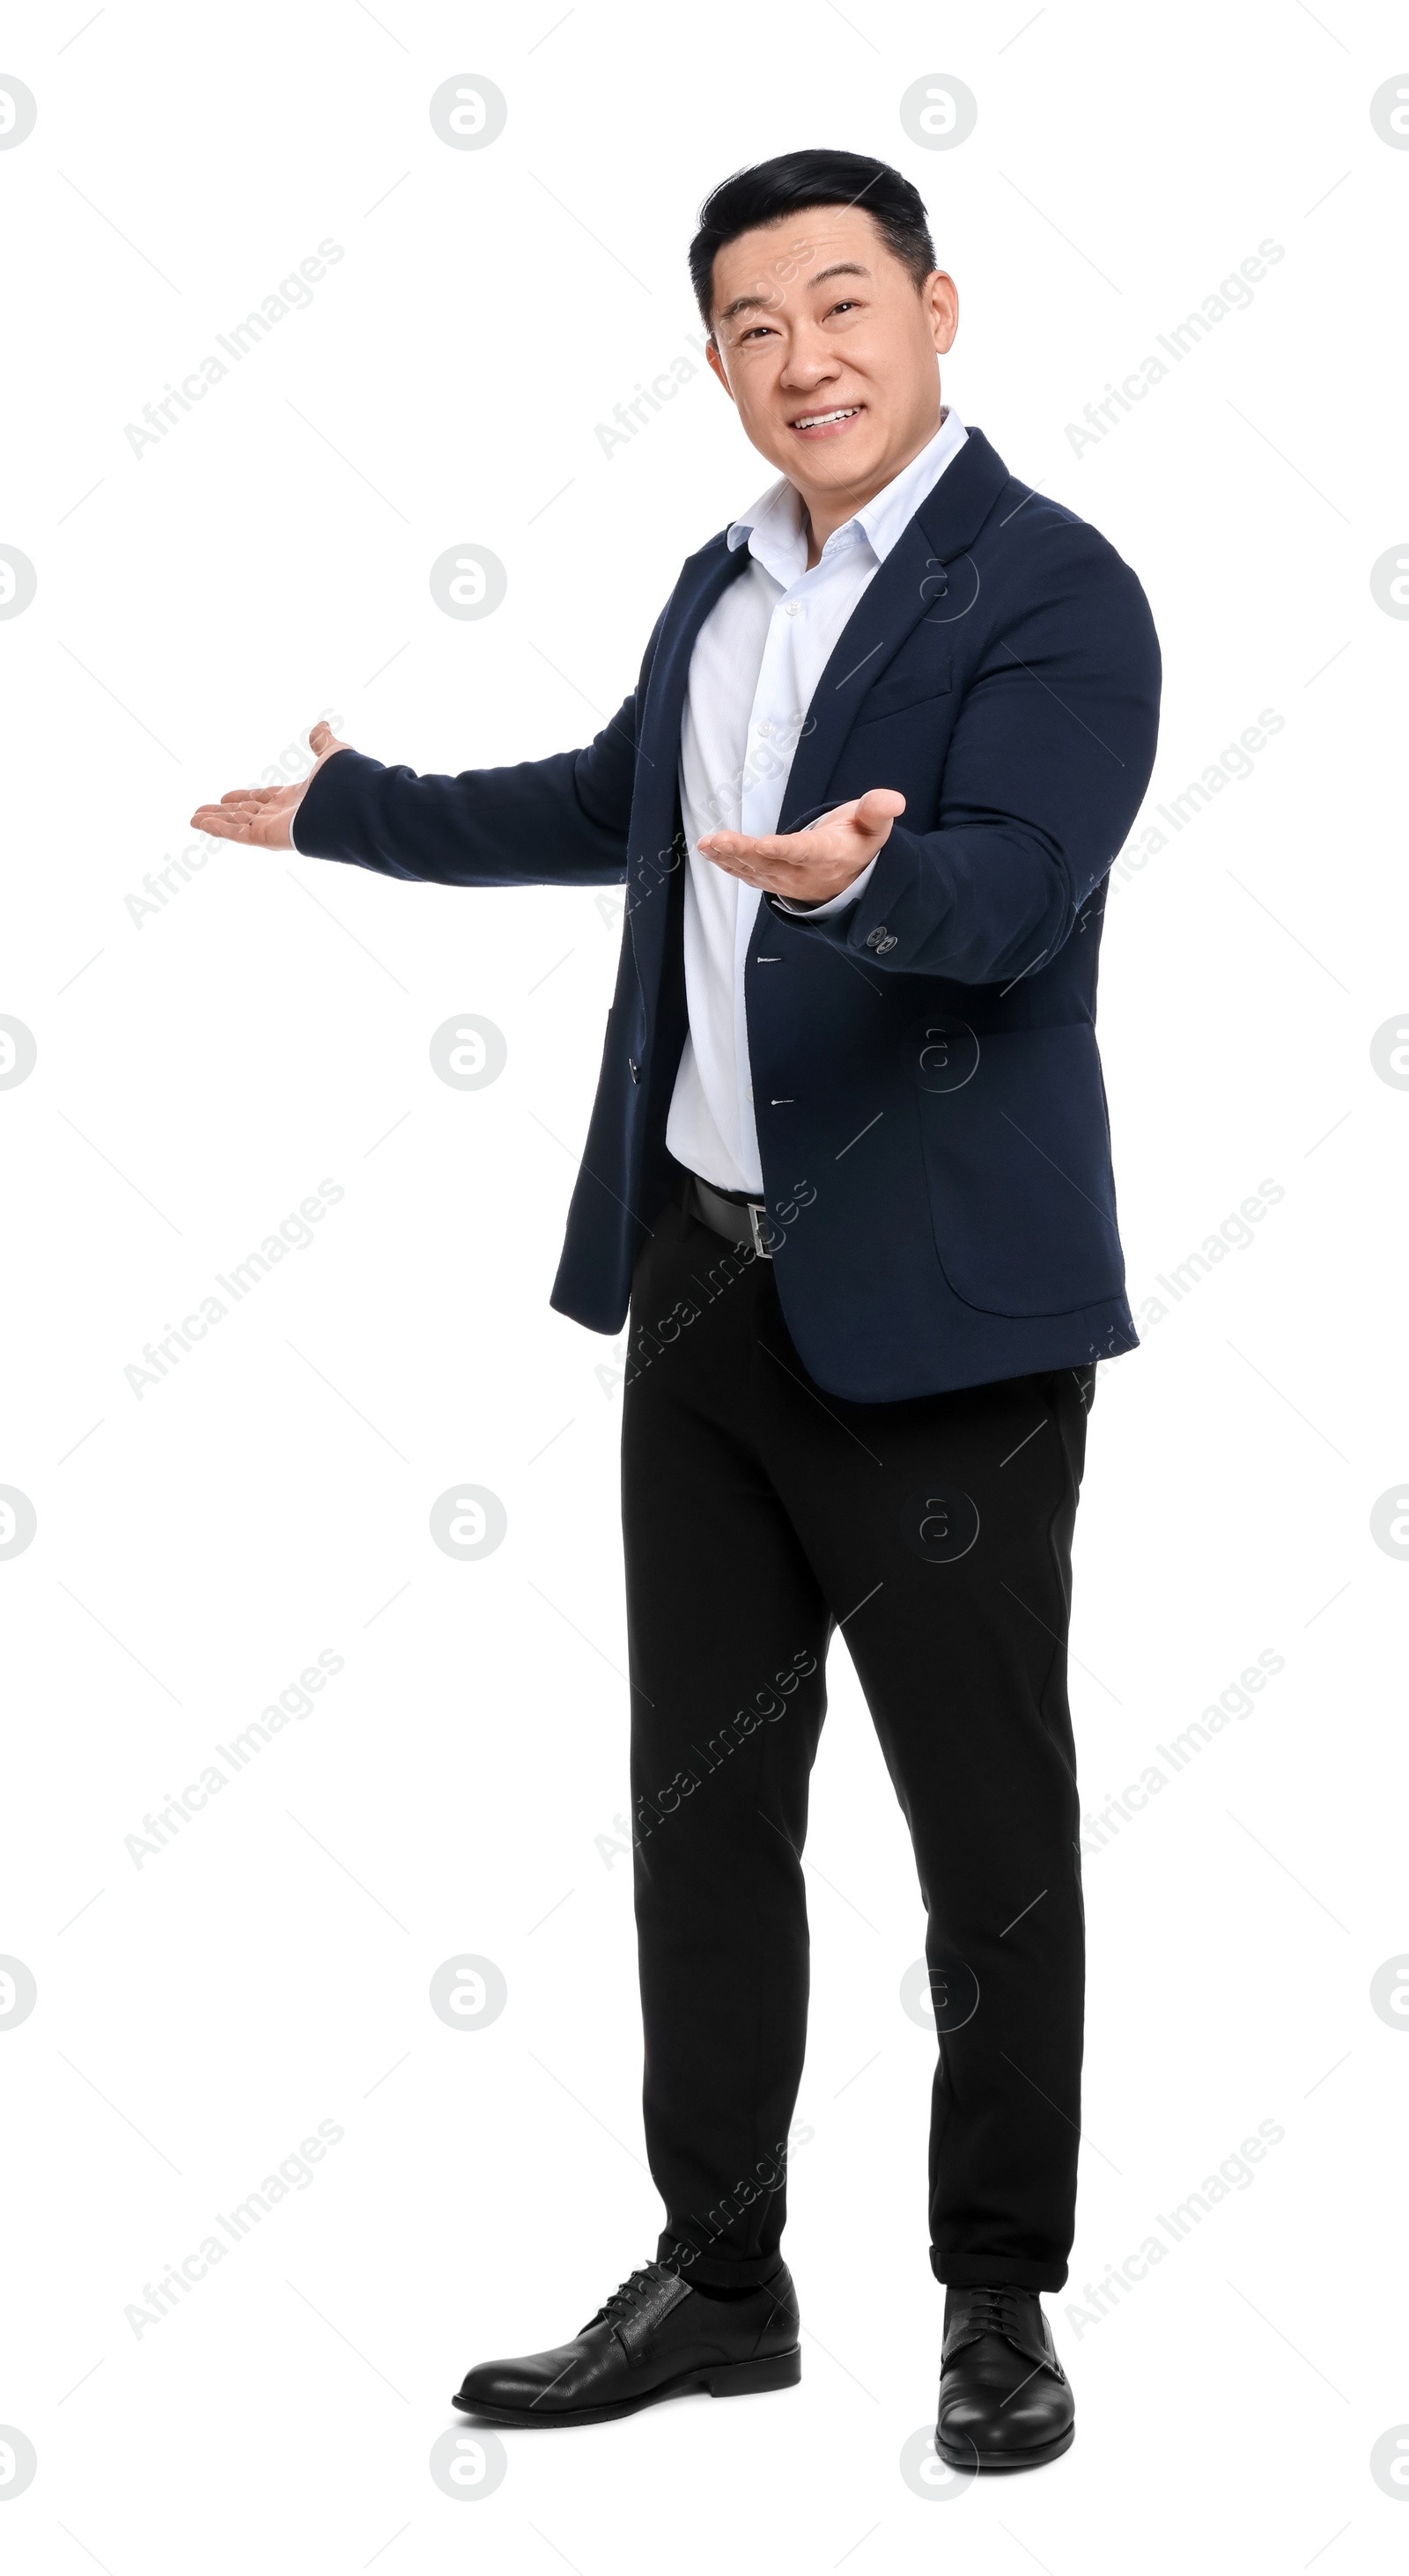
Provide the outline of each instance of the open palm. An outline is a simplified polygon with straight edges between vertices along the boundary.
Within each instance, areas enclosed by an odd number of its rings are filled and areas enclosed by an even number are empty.
[[[316,761],[306,778],[283,787],[228,790],[219,803],[199,806],[190,818],[192,827],[213,836],[238,841],[253,848],[288,849],[292,847],[290,823],[312,780],[325,761],[340,750],[352,748],[335,738],[325,720],[312,726],[308,739]]]
[[[874,789],[829,811],[804,831],[755,836],[721,830],[702,836],[697,845],[702,854],[726,872],[757,888],[803,904],[823,902],[844,891],[879,852],[907,801],[899,791]]]

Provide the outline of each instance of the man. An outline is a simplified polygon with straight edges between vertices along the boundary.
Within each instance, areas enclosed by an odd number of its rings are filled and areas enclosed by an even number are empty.
[[[624,706],[586,750],[448,779],[385,768],[315,728],[319,763],[306,786],[231,795],[192,818],[201,830],[443,884],[626,883],[629,908],[601,1078],[552,1302],[596,1331],[618,1333],[630,1307],[623,1468],[646,2143],[667,2219],[656,2250],[577,2336],[553,2351],[473,2367],[455,2403],[501,2424],[603,2420],[692,2387],[721,2394],[782,2388],[800,2377],[797,2298],[781,2254],[787,2145],[804,2046],[809,1954],[801,1857],[830,1636],[843,1626],[916,1851],[940,2044],[930,2154],[932,2269],[947,2289],[937,2449],[958,2467],[1026,2468],[1069,2447],[1074,2407],[1039,2296],[1064,2284],[1074,2223],[1083,1986],[1078,1804],[1065,1678],[1071,1540],[1097,1359],[1132,1348],[1093,1019],[1104,878],[1138,810],[1155,754],[1160,654],[1139,582],[1097,532],[1013,478],[988,441],[941,405],[938,363],[957,332],[957,290],[936,264],[920,195],[897,171],[850,153],[802,151],[734,175],[707,200],[690,256],[713,372],[780,481],[685,564]],[[847,2244],[871,2248],[878,2213],[848,2212]]]

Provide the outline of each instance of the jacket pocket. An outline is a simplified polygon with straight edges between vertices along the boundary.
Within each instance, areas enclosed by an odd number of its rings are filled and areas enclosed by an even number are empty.
[[[916,1033],[915,1081],[931,1213],[939,1262],[957,1296],[981,1311],[1014,1317],[1066,1313],[1120,1296],[1124,1283],[1102,1078],[1094,1032],[1087,1022],[980,1037],[958,1018],[935,1012]]]
[[[952,669],[950,656],[929,654],[921,664],[878,681],[866,694],[859,707],[855,721],[858,725],[917,706],[932,698],[951,694]]]

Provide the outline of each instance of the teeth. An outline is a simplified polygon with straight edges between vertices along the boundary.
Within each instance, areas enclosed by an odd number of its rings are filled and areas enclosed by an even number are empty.
[[[800,429],[822,425],[848,417],[854,416],[861,406],[846,407],[821,415],[808,416],[795,422],[794,426]]]

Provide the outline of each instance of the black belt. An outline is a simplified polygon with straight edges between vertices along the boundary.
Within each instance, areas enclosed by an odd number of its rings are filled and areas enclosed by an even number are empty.
[[[719,1235],[738,1246],[750,1245],[757,1256],[772,1259],[771,1241],[765,1240],[765,1232],[771,1237],[774,1230],[763,1203],[727,1195],[694,1174],[686,1172],[682,1194],[686,1210]]]

